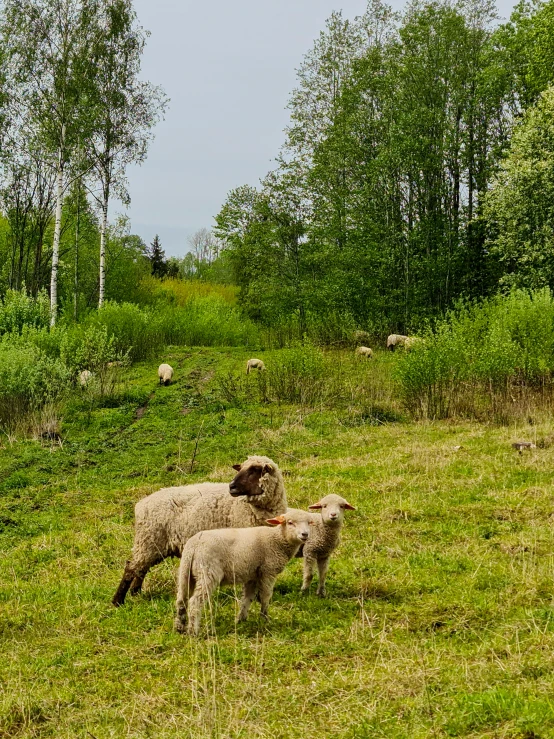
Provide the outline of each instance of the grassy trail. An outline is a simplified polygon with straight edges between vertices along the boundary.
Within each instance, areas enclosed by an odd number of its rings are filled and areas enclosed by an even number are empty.
[[[509,444],[518,438],[551,439],[554,423],[524,428],[499,428],[470,423],[350,423],[348,411],[253,403],[234,404],[221,400],[219,379],[243,368],[246,352],[234,350],[173,350],[162,357],[176,368],[176,383],[168,388],[156,385],[156,362],[137,364],[127,373],[124,392],[101,408],[76,400],[64,418],[63,445],[4,439],[0,448],[0,738],[70,737],[183,739],[197,737],[313,738],[322,736],[353,739],[447,737],[522,739],[554,737],[553,487],[554,445],[519,455]],[[172,632],[176,559],[158,566],[147,576],[144,593],[117,610],[109,604],[132,544],[133,502],[159,487],[209,479],[232,479],[231,466],[250,453],[268,454],[284,469],[290,504],[302,507],[335,490],[359,508],[346,519],[342,547],[331,561],[327,600],[299,596],[301,563],[295,560],[278,580],[269,624],[262,623],[254,604],[249,622],[235,627],[237,600],[229,588],[217,593],[209,636],[195,641]]]

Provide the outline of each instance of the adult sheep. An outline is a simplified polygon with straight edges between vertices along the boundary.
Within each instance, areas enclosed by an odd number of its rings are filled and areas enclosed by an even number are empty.
[[[159,384],[169,385],[172,379],[174,371],[172,367],[168,364],[164,363],[159,366],[158,371]]]
[[[257,369],[261,371],[265,370],[265,365],[263,361],[259,359],[253,358],[247,361],[246,368],[246,374],[248,375],[252,369]]]
[[[122,605],[129,587],[133,594],[140,591],[144,578],[151,567],[170,556],[179,557],[186,542],[199,531],[223,528],[243,528],[262,525],[269,519],[284,512],[288,508],[283,478],[278,466],[270,459],[264,456],[250,456],[244,463],[232,466],[238,472],[231,483],[203,483],[162,489],[140,500],[135,507],[135,535],[131,560],[127,561],[122,579],[112,601],[115,606]]]
[[[406,341],[408,341],[409,337],[404,335],[392,334],[387,337],[387,347],[390,351],[394,351],[397,347],[401,346],[405,346]]]

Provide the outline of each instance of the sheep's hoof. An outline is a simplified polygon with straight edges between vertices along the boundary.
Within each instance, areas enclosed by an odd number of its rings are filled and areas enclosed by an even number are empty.
[[[185,622],[178,618],[177,617],[174,621],[174,625],[175,631],[179,632],[180,633],[186,633],[187,631],[187,626]]]
[[[301,592],[300,590],[302,596],[307,596],[309,593],[309,587],[301,588]]]
[[[317,592],[317,596],[320,598],[325,598],[326,596],[326,591],[324,590],[318,590]]]

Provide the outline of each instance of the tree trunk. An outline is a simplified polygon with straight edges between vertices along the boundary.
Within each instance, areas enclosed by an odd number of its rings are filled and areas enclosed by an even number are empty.
[[[79,255],[80,207],[80,198],[81,192],[80,181],[79,184],[77,202],[77,210],[75,234],[75,249],[74,272],[74,319],[77,323],[78,315],[78,299]]]
[[[58,304],[57,295],[59,254],[62,216],[63,194],[63,168],[62,149],[60,149],[57,177],[55,223],[53,245],[50,293],[50,326],[56,325]]]
[[[99,285],[99,300],[98,304],[99,308],[103,306],[105,294],[105,252],[108,212],[108,206],[109,192],[106,190],[102,207],[102,217],[100,237],[100,262]]]

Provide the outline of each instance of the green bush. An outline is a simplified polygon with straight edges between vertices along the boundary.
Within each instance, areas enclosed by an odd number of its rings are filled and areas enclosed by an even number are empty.
[[[259,341],[258,330],[254,324],[240,315],[239,311],[218,295],[209,295],[201,297],[194,297],[181,306],[170,306],[162,304],[157,307],[143,309],[135,305],[127,303],[120,304],[108,303],[86,319],[85,325],[105,329],[109,337],[113,337],[115,351],[120,354],[128,353],[133,361],[156,355],[167,345],[212,346],[248,346],[257,345]]]
[[[22,291],[8,290],[3,299],[0,299],[0,335],[8,333],[21,333],[25,327],[41,328],[49,325],[50,306],[47,294],[43,291],[35,298],[29,296],[23,288]]]
[[[478,304],[459,306],[427,333],[424,340],[402,356],[396,368],[396,376],[400,382],[407,407],[416,415],[432,418],[444,418],[463,408],[472,414],[476,413],[476,405],[486,392],[490,399],[510,392],[514,385],[532,388],[550,385],[554,362],[554,299],[548,288],[530,293],[517,290],[506,296],[497,296]]]
[[[3,341],[0,345],[0,427],[5,430],[13,430],[30,413],[39,409],[50,403],[56,403],[66,393],[71,381],[71,372],[61,360],[48,357],[39,349],[31,344],[20,346]]]

